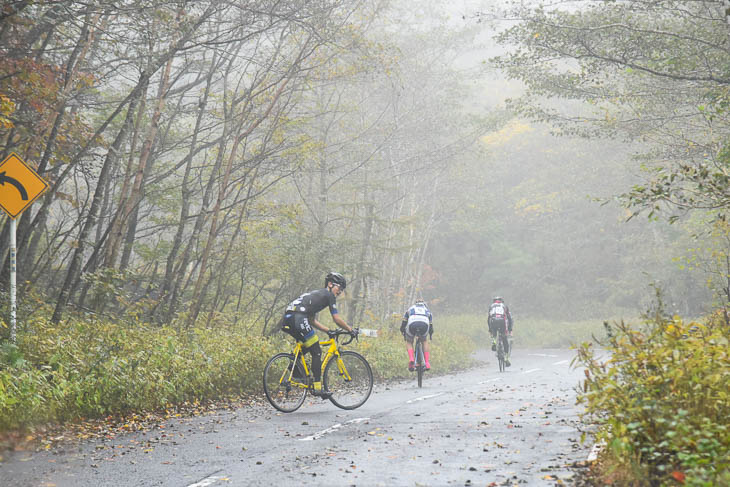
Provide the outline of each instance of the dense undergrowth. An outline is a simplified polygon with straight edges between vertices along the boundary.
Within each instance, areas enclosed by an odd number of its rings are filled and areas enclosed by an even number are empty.
[[[238,396],[261,395],[261,373],[268,358],[277,352],[290,349],[293,342],[286,334],[278,333],[271,337],[261,337],[258,326],[251,324],[222,325],[205,328],[158,327],[139,323],[132,324],[76,318],[55,326],[39,313],[19,331],[16,346],[4,341],[0,345],[0,431],[23,429],[46,423],[59,423],[81,419],[163,409],[190,403],[200,403]],[[370,362],[377,380],[408,377],[407,358],[402,338],[395,325],[370,322],[361,326],[381,329],[378,338],[363,337],[347,348],[361,351]],[[463,322],[441,323],[432,347],[432,363],[438,364],[434,373],[452,371],[470,366],[476,343],[470,334],[479,334],[479,324],[466,318]]]
[[[729,351],[730,329],[720,313],[701,323],[685,323],[678,317],[666,318],[657,312],[653,317],[645,319],[640,326],[630,326],[622,322],[605,326],[609,337],[599,344],[600,350],[590,343],[584,343],[578,350],[577,362],[586,367],[586,377],[579,400],[586,406],[585,420],[597,425],[596,440],[605,446],[599,458],[597,474],[602,485],[651,486],[708,486],[730,485],[730,358]]]

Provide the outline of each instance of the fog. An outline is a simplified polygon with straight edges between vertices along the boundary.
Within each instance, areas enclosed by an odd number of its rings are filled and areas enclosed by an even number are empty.
[[[55,305],[54,321],[70,308],[113,316],[133,316],[160,323],[229,320],[273,321],[283,302],[318,283],[329,269],[344,273],[350,282],[342,307],[349,320],[388,319],[420,296],[442,314],[483,313],[493,295],[503,295],[517,316],[559,320],[635,317],[653,304],[658,287],[668,311],[694,316],[708,310],[714,299],[700,262],[709,262],[692,237],[705,231],[709,217],[685,211],[672,225],[618,199],[645,179],[638,156],[659,141],[639,141],[617,129],[591,131],[589,121],[604,109],[570,96],[550,96],[561,86],[557,77],[530,82],[528,70],[507,72],[496,58],[520,47],[508,39],[497,45],[495,34],[519,23],[485,2],[326,1],[317,6],[263,1],[256,9],[241,2],[154,2],[155,8],[138,10],[132,1],[116,10],[103,3],[25,6],[26,25],[3,23],[2,40],[17,69],[47,74],[22,86],[5,79],[2,89],[15,103],[1,114],[9,122],[0,129],[4,154],[19,153],[50,181],[53,189],[19,219],[19,267],[25,292],[39,292]],[[526,95],[541,109],[513,102]],[[9,274],[8,249],[3,246],[4,277]],[[585,119],[584,128],[572,129],[566,124]],[[2,237],[6,242],[10,224],[5,220]],[[33,104],[49,91],[48,103]],[[44,35],[57,29],[63,36]]]

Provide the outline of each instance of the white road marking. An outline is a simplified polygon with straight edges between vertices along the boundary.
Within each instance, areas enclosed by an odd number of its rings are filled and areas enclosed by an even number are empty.
[[[436,397],[437,397],[444,394],[443,392],[439,393],[430,395],[424,396],[410,400],[405,403],[409,404],[415,402],[420,401],[431,398]]]
[[[570,360],[564,360],[560,361],[553,363],[553,365],[560,365],[565,364],[570,362]]]
[[[530,356],[549,357],[558,357],[558,355],[547,354],[543,354],[539,353],[537,354],[527,354]]]
[[[494,378],[479,382],[479,384],[483,384],[491,382],[493,382],[501,380],[501,378]]]
[[[225,477],[214,475],[210,475],[212,476],[207,477],[196,483],[188,485],[188,487],[206,487],[212,485],[218,481],[219,480],[221,480]]]
[[[312,441],[321,437],[327,434],[335,431],[346,425],[350,424],[363,422],[368,420],[371,418],[357,418],[348,421],[343,424],[339,423],[332,426],[313,435],[304,438],[300,438],[299,441]]]
[[[540,368],[534,368],[536,369],[531,369],[524,372],[523,373],[523,374],[527,374],[538,371],[543,370]]]

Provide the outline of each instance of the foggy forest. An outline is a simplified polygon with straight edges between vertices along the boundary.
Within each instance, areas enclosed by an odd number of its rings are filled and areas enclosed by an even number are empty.
[[[0,216],[0,396],[0,426],[9,432],[35,425],[217,398],[256,388],[265,359],[282,345],[277,329],[284,307],[303,292],[322,287],[325,274],[333,270],[347,277],[347,289],[336,303],[345,321],[392,338],[403,374],[405,354],[398,329],[404,309],[423,298],[434,314],[435,334],[469,335],[476,348],[487,347],[486,314],[494,296],[503,296],[515,317],[515,340],[525,346],[553,346],[548,337],[581,322],[580,340],[628,322],[710,327],[705,319],[718,320],[726,336],[730,295],[730,228],[726,220],[730,159],[730,10],[722,0],[502,2],[469,0],[155,0],[85,1],[3,1],[0,7],[0,161],[14,154],[49,185],[19,216]],[[164,369],[197,368],[202,386],[194,391],[172,386],[165,396],[123,380],[108,396],[98,395],[104,374],[127,378],[121,359],[158,360]],[[44,370],[91,381],[90,364],[109,364],[97,382],[59,393],[47,372],[20,388],[19,376]],[[212,378],[202,358],[217,355],[219,363],[256,370],[256,378],[242,386],[239,377]],[[376,380],[398,376],[383,364],[392,359],[372,353]],[[42,405],[67,393],[59,406],[19,409],[35,396]],[[714,370],[726,384],[730,377],[726,350]],[[0,200],[15,190],[0,165]],[[691,471],[675,462],[652,476]],[[141,391],[134,400],[120,392],[125,388]],[[725,471],[730,446],[724,439]],[[257,350],[242,358],[240,348]]]

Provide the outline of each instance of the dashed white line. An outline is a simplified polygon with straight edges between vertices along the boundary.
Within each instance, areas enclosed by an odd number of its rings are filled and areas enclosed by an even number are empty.
[[[547,357],[558,357],[558,355],[546,354],[536,353],[538,354],[527,354],[530,356]]]
[[[218,481],[224,479],[224,477],[219,476],[215,475],[211,475],[211,476],[205,478],[200,481],[193,484],[188,485],[188,487],[206,487],[212,485]]]
[[[332,426],[313,435],[304,438],[300,438],[299,441],[312,441],[322,437],[327,434],[335,431],[339,429],[345,425],[363,422],[368,420],[371,418],[357,418],[348,421],[343,424],[339,423]]]
[[[561,365],[566,364],[570,362],[570,360],[564,360],[553,363],[552,365]]]
[[[406,401],[407,404],[420,401],[431,398],[436,397],[437,397],[444,394],[443,392],[435,394],[420,397],[410,400]]]
[[[501,380],[501,378],[494,378],[479,382],[479,384],[483,384],[491,382],[493,382]]]
[[[531,369],[524,372],[523,373],[523,374],[527,374],[538,371],[543,370],[540,368],[534,368],[536,369]]]

